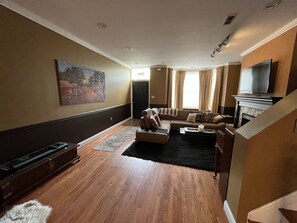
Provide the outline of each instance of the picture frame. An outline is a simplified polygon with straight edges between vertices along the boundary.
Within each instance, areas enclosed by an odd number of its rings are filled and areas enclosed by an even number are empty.
[[[106,100],[105,79],[105,74],[104,72],[78,65],[73,64],[66,61],[60,60],[56,60],[57,76],[58,82],[60,105],[68,105],[90,103],[103,102]]]

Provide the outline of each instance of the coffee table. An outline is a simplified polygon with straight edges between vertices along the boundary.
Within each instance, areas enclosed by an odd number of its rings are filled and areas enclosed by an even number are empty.
[[[189,127],[183,127],[185,128],[180,128],[180,134],[181,134],[183,139],[199,143],[200,144],[208,144],[214,147],[216,142],[216,134],[217,134],[216,130],[210,129],[204,129],[204,131],[200,132],[199,133],[197,128]]]

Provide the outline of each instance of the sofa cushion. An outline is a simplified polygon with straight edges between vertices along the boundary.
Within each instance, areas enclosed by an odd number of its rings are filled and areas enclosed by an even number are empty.
[[[171,128],[171,124],[169,123],[162,123],[160,127],[160,129],[167,129],[169,132]]]
[[[140,129],[136,131],[136,140],[139,141],[151,142],[156,143],[160,143],[165,144],[169,139],[169,129],[168,131],[161,129],[153,130],[155,131],[149,130],[142,130]]]
[[[224,130],[226,128],[226,124],[223,122],[221,122],[217,124],[211,123],[201,123],[204,125],[204,129],[211,129],[220,130]]]
[[[216,124],[220,122],[223,122],[224,119],[223,116],[219,115],[215,115],[217,116],[213,117],[212,121],[215,125]]]
[[[171,120],[171,129],[175,130],[179,130],[180,128],[187,127],[191,127],[198,128],[198,126],[200,123],[195,122],[195,123],[179,120]]]
[[[187,118],[186,121],[189,122],[195,123],[196,121],[197,113],[189,113]]]

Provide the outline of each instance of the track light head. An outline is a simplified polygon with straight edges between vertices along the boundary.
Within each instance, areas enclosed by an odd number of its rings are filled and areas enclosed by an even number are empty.
[[[215,50],[210,56],[212,60],[215,60]]]
[[[229,34],[217,47],[210,56],[211,56],[212,60],[216,59],[215,58],[215,54],[218,53],[220,54],[222,51],[222,47],[228,47],[229,43],[229,38],[231,34]]]
[[[226,47],[230,46],[229,45],[228,41],[224,41],[222,45],[222,46]]]

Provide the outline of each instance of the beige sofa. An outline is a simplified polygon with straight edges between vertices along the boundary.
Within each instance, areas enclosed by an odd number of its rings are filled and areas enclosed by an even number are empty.
[[[226,125],[225,121],[224,123],[224,118],[217,113],[207,112],[192,111],[186,110],[179,110],[177,116],[172,116],[159,114],[159,116],[162,120],[166,120],[170,121],[171,129],[176,130],[178,130],[183,127],[197,127],[198,129],[198,125],[203,124],[205,129],[210,129],[221,130],[225,129]],[[197,114],[195,122],[187,121],[187,119],[190,113],[193,114]],[[220,120],[219,118],[213,119],[217,116],[220,116]]]
[[[168,115],[159,113],[159,110],[155,108],[153,109],[149,108],[143,111],[143,115],[140,120],[141,129],[136,131],[136,141],[142,141],[158,143],[165,143],[168,141],[170,134],[170,130],[178,130],[182,127],[197,127],[197,129],[200,124],[204,125],[204,129],[208,129],[223,130],[226,126],[222,116],[217,113],[205,112],[201,112],[185,110],[178,110],[177,115]],[[160,120],[160,125],[156,127],[151,124],[151,116],[156,116],[156,113]]]

